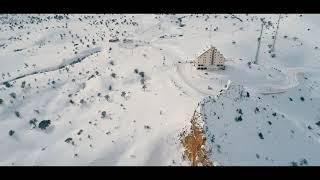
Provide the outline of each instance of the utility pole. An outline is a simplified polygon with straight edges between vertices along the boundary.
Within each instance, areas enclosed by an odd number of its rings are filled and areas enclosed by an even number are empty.
[[[209,32],[210,30],[209,35],[209,39],[211,40],[212,27],[212,23],[210,26]]]
[[[261,18],[262,23],[261,24],[261,29],[260,34],[258,39],[258,43],[255,59],[254,64],[257,64],[258,60],[259,53],[261,41],[262,33],[263,33],[264,23],[265,23],[263,18],[262,20]]]
[[[280,19],[281,18],[281,14],[279,14],[279,18],[278,19],[276,31],[274,36],[273,43],[271,50],[271,52],[274,52],[275,48],[275,44],[278,32]]]

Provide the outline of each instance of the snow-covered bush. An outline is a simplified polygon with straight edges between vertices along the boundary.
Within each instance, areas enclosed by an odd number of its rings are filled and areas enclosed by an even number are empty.
[[[145,89],[148,87],[144,84],[142,87],[145,92]]]
[[[9,94],[11,97],[15,99],[16,97],[16,93],[13,92]]]
[[[26,82],[24,80],[21,85],[21,88],[25,88],[25,86]]]
[[[51,124],[51,120],[44,120],[40,122],[38,126],[40,129],[44,130]]]
[[[20,113],[17,111],[14,112],[17,117],[20,118]]]
[[[238,122],[242,121],[242,116],[239,116],[235,118],[235,121]]]
[[[15,132],[16,131],[10,130],[9,133],[10,136],[12,136]]]
[[[102,111],[101,114],[101,118],[105,118],[106,116],[106,111]]]
[[[258,134],[258,135],[260,139],[264,139],[263,135],[260,131]]]
[[[65,140],[66,143],[70,143],[72,141],[72,137],[71,139],[70,137]]]
[[[34,129],[37,125],[36,122],[37,124],[37,120],[38,119],[34,118],[30,120],[29,123],[29,124],[33,126]]]
[[[122,91],[121,94],[122,97],[125,97],[126,96],[126,92],[124,91]]]
[[[3,84],[8,88],[12,87],[12,85],[8,82],[4,82]]]
[[[139,72],[139,74],[143,79],[145,75],[144,72],[140,71],[142,72]]]

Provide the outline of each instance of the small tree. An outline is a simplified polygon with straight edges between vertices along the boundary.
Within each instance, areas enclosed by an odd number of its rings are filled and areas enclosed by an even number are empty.
[[[4,101],[2,101],[4,100],[0,98],[0,105],[3,104]]]
[[[113,73],[110,75],[114,78],[116,78],[116,74],[114,73]]]

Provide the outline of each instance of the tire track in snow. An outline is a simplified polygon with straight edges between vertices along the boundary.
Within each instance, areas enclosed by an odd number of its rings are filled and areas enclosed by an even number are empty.
[[[299,85],[300,84],[299,80],[299,76],[303,75],[304,73],[304,71],[300,68],[288,68],[286,74],[287,74],[286,78],[286,82],[289,84],[287,86],[280,88],[275,88],[275,86],[272,87],[272,86],[268,88],[270,90],[268,91],[260,91],[259,93],[264,95],[273,94],[283,93],[290,89],[295,87]]]
[[[183,74],[181,69],[181,65],[183,64],[173,63],[173,70],[177,72],[178,76],[184,83],[185,84],[190,88],[195,91],[198,95],[203,96],[215,96],[215,94],[211,94],[203,91],[202,90],[197,88],[189,82]],[[161,54],[165,55],[167,58],[168,56],[171,57],[173,59],[179,60],[180,58],[175,56],[175,55],[170,52],[164,48],[162,48]],[[158,49],[161,48],[155,45],[149,45],[154,48]]]
[[[174,65],[178,75],[186,85],[198,93],[205,96],[215,96],[215,94],[210,94],[206,92],[202,91],[202,90],[197,88],[188,81],[182,73],[181,68],[182,67],[178,64],[176,64]]]

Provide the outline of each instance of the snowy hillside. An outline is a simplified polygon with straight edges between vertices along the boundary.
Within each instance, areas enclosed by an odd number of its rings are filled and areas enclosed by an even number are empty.
[[[0,165],[189,165],[194,164],[188,155],[180,133],[194,129],[192,124],[195,110],[201,115],[197,120],[205,139],[202,147],[205,152],[208,164],[221,165],[320,165],[320,159],[317,153],[320,148],[320,100],[319,41],[317,36],[320,32],[319,15],[280,15],[259,15],[247,14],[234,15],[220,14],[202,15],[182,14],[170,15],[133,14],[85,15],[35,15],[31,14],[19,15],[0,15],[0,132]],[[207,45],[213,45],[227,58],[226,69],[218,71],[198,71],[190,63],[198,52],[202,51]],[[261,17],[264,22],[259,51],[257,52],[262,24]]]

